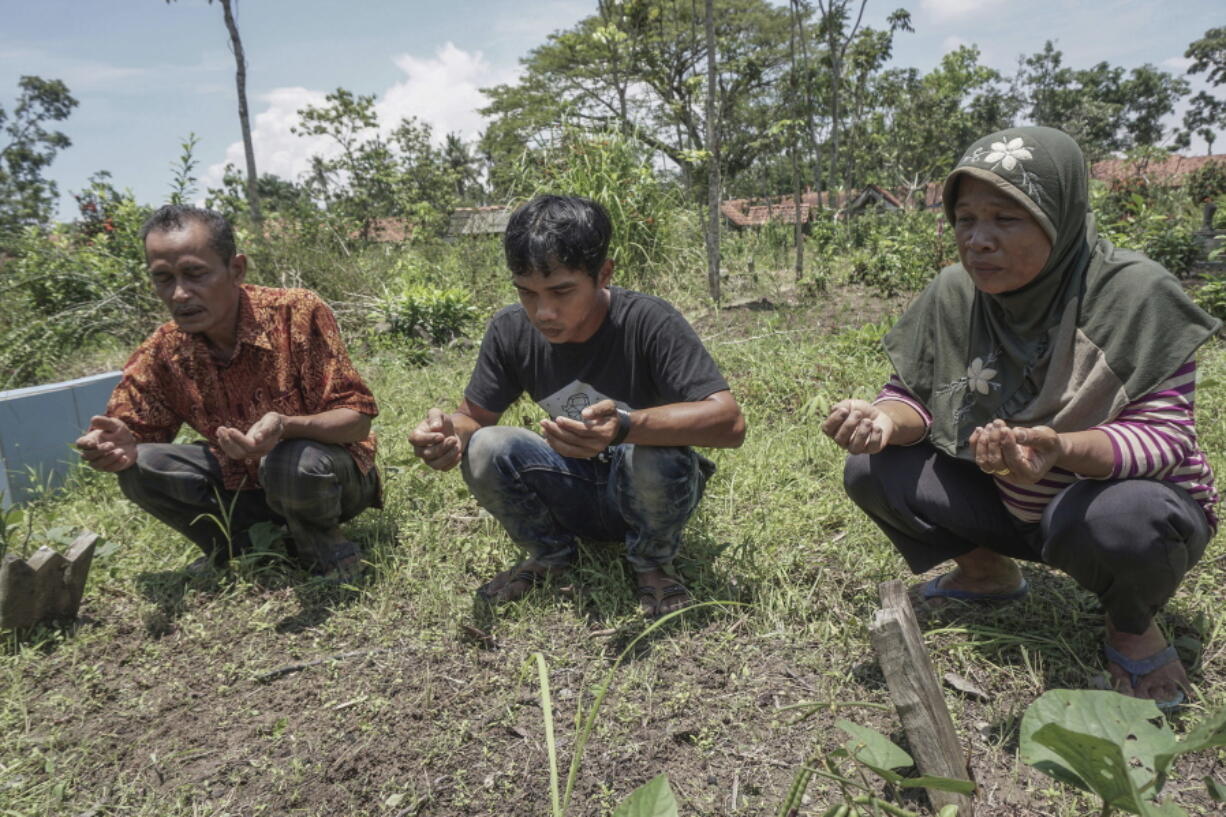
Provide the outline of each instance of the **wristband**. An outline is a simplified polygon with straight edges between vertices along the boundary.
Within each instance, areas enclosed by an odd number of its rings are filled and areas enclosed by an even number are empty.
[[[618,418],[619,425],[615,435],[608,447],[611,448],[623,443],[631,430],[631,417],[630,412],[623,409],[618,408],[616,413]]]

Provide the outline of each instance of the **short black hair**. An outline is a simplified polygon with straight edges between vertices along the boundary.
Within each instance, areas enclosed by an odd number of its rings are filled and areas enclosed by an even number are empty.
[[[515,276],[537,273],[547,276],[558,267],[583,270],[596,280],[607,257],[612,231],[611,220],[605,208],[593,200],[579,196],[542,195],[534,198],[516,210],[509,220],[504,237],[504,246],[508,267]]]
[[[140,229],[139,236],[143,245],[149,234],[155,232],[171,232],[183,229],[190,222],[202,223],[209,231],[209,244],[219,256],[224,263],[228,264],[236,254],[236,242],[233,229],[226,218],[214,210],[181,204],[169,204],[161,207],[146,220]]]

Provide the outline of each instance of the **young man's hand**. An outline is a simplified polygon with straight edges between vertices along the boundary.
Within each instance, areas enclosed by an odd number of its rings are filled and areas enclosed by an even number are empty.
[[[410,433],[409,440],[414,448],[414,453],[430,467],[436,470],[445,471],[451,469],[460,462],[462,455],[462,442],[457,434],[451,417],[437,408],[431,408],[426,418]]]
[[[80,450],[82,459],[92,468],[105,472],[117,472],[127,469],[136,463],[137,453],[137,443],[133,434],[122,420],[105,416],[94,416],[86,433],[75,441],[76,447]]]
[[[232,427],[220,426],[217,430],[218,445],[227,456],[235,460],[259,459],[268,454],[283,438],[285,423],[283,416],[276,412],[268,412],[244,433]]]
[[[542,420],[541,425],[546,441],[556,451],[566,457],[589,459],[597,455],[610,445],[617,434],[619,426],[616,403],[610,399],[605,399],[584,409],[581,414],[583,421],[560,416],[554,420]]]

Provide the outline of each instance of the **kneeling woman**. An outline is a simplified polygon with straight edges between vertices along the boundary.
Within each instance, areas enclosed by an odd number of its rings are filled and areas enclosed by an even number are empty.
[[[956,568],[918,588],[925,598],[1003,601],[1022,597],[1028,588],[1014,559],[1037,561],[1059,568],[1099,597],[1106,612],[1106,657],[1117,690],[1173,708],[1182,701],[1187,675],[1152,619],[1202,554],[1215,529],[1213,475],[1197,443],[1194,421],[1195,352],[1220,326],[1186,297],[1175,277],[1143,255],[1118,249],[1096,235],[1088,209],[1088,185],[1084,157],[1074,141],[1058,130],[1034,127],[995,133],[973,144],[944,183],[943,208],[954,229],[961,263],[943,270],[886,337],[885,346],[896,372],[874,401],[845,400],[833,408],[822,429],[850,453],[844,477],[848,494],[887,535],[916,574],[952,558]]]

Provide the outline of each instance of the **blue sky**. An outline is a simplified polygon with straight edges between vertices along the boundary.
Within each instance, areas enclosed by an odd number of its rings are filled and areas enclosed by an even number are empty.
[[[60,184],[62,218],[76,215],[68,191],[80,189],[93,171],[110,169],[118,186],[131,188],[142,202],[157,203],[165,197],[180,141],[196,132],[201,188],[216,182],[226,160],[242,165],[234,86],[234,65],[219,5],[200,0],[182,0],[168,5],[158,0],[3,0],[4,24],[0,31],[0,104],[11,109],[18,77],[26,73],[64,80],[81,104],[62,126],[74,145],[59,155],[49,174]],[[596,0],[430,0],[237,0],[239,25],[248,59],[248,92],[260,171],[292,177],[303,171],[313,145],[289,133],[297,109],[341,85],[357,93],[376,94],[382,118],[391,122],[411,113],[432,123],[438,136],[453,130],[473,139],[483,126],[476,110],[484,101],[477,89],[514,79],[520,58],[549,34],[595,12]],[[943,53],[962,43],[978,44],[987,63],[1012,74],[1019,55],[1033,53],[1053,38],[1072,67],[1086,67],[1101,60],[1130,68],[1149,61],[1183,76],[1186,45],[1226,19],[1219,0],[1029,0],[869,0],[866,22],[877,25],[899,4],[910,9],[917,33],[898,35],[894,64],[930,69]]]

